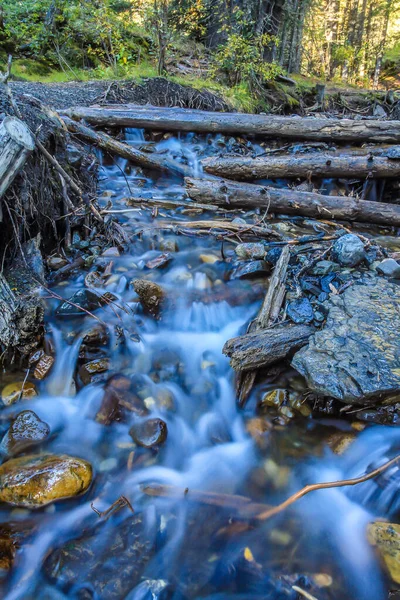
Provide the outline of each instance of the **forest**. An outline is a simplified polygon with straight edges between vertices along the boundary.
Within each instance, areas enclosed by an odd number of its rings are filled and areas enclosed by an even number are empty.
[[[127,77],[161,75],[190,78],[200,87],[205,81],[261,97],[265,87],[287,74],[365,88],[396,88],[400,59],[400,4],[397,0],[78,0],[3,0],[0,7],[0,59],[5,65],[7,53],[14,56],[14,75],[23,78],[52,80]]]

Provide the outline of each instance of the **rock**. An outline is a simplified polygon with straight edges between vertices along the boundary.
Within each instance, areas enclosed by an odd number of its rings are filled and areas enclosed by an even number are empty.
[[[80,289],[71,296],[68,300],[61,303],[56,311],[56,315],[66,317],[87,316],[85,310],[92,312],[106,304],[102,296],[88,289]],[[79,307],[85,309],[80,311]]]
[[[96,377],[96,375],[102,374],[108,371],[110,367],[110,360],[107,358],[100,358],[89,362],[82,366],[79,370],[79,375],[84,385],[104,380],[104,376],[100,377]]]
[[[146,268],[150,269],[161,268],[166,266],[172,259],[172,258],[171,254],[167,253],[163,253],[150,260],[145,264]]]
[[[379,277],[362,279],[339,296],[332,296],[325,305],[329,310],[325,326],[309,338],[309,344],[295,354],[292,364],[306,379],[309,387],[319,394],[334,397],[346,403],[367,404],[374,399],[400,392],[400,370],[399,366],[400,340],[398,333],[400,326],[400,287]]]
[[[120,253],[117,247],[110,247],[103,251],[101,255],[103,257],[119,257],[120,255]]]
[[[83,338],[82,343],[90,345],[106,345],[109,341],[109,334],[105,327],[101,324],[97,324],[92,327],[88,330],[86,332]]]
[[[71,594],[71,589],[75,589],[79,598],[96,598],[103,600],[121,600],[128,597],[131,590],[140,583],[147,564],[153,555],[153,545],[151,532],[144,526],[142,514],[138,513],[123,520],[112,523],[112,527],[104,527],[104,522],[99,524],[94,530],[84,533],[79,537],[65,542],[63,546],[53,551],[47,559],[44,567],[47,576],[56,581],[59,588],[66,590]]]
[[[400,147],[397,145],[391,147],[383,152],[382,156],[385,156],[390,159],[395,160],[400,160]]]
[[[299,298],[301,299],[294,300],[288,303],[287,310],[287,314],[290,319],[295,323],[300,324],[304,324],[311,323],[314,318],[314,312],[312,306],[310,302],[307,298]]]
[[[7,571],[11,569],[18,549],[29,535],[32,533],[33,527],[32,522],[20,521],[13,521],[15,522],[0,523],[0,571]],[[4,573],[0,572],[0,577],[2,580]]]
[[[260,277],[270,273],[271,269],[268,263],[262,260],[257,260],[255,261],[247,262],[243,265],[239,265],[231,274],[231,279],[243,279],[247,278]]]
[[[332,261],[327,260],[323,260],[316,263],[312,270],[312,273],[317,276],[324,276],[330,273],[338,272],[340,268],[339,264],[336,263]]]
[[[284,403],[287,397],[287,391],[284,389],[276,389],[266,392],[262,398],[260,405],[261,407],[265,407],[265,406],[278,408]]]
[[[145,311],[154,317],[159,318],[162,307],[165,301],[165,293],[162,287],[155,283],[144,279],[137,279],[133,281],[133,286]]]
[[[400,584],[400,525],[386,522],[373,522],[368,525],[367,533],[369,542],[374,546],[376,546],[391,577],[395,583]]]
[[[373,116],[377,118],[387,118],[387,113],[385,109],[379,104],[376,104],[374,107],[373,112]]]
[[[37,379],[42,380],[47,376],[51,369],[55,361],[54,357],[53,357],[44,353],[39,360],[34,371],[33,376]]]
[[[357,434],[353,431],[337,431],[331,435],[326,439],[326,443],[330,448],[334,454],[341,455],[347,451],[347,450],[352,444],[356,440]]]
[[[276,265],[279,259],[282,252],[282,247],[276,246],[278,247],[271,248],[267,253],[265,257],[265,260],[272,265]]]
[[[1,395],[2,400],[4,405],[8,406],[12,404],[21,398],[24,399],[29,399],[37,396],[36,388],[33,383],[29,382],[17,382],[6,385],[3,389]]]
[[[238,257],[244,259],[253,259],[251,260],[259,259],[263,259],[265,255],[266,249],[263,243],[239,243],[235,248],[235,252]]]
[[[0,450],[9,455],[16,454],[31,446],[39,444],[48,438],[50,431],[49,425],[41,420],[32,410],[25,410],[18,414],[16,418],[12,422],[9,429],[4,436],[0,444]]]
[[[382,261],[376,266],[376,271],[381,274],[391,278],[400,279],[400,266],[398,262],[392,258],[387,258]]]
[[[167,239],[169,240],[161,239],[159,245],[159,249],[164,252],[178,252],[179,248],[177,243],[176,241],[172,239]]]
[[[365,259],[365,252],[364,245],[360,238],[353,234],[347,234],[342,236],[333,244],[332,255],[335,261],[339,263],[341,266],[354,267],[360,264]]]
[[[55,271],[60,269],[68,264],[68,262],[65,258],[58,256],[51,256],[53,257],[49,257],[47,261],[47,265],[51,270]]]
[[[164,443],[167,437],[168,431],[166,423],[162,420],[157,418],[148,419],[148,420],[135,423],[130,429],[129,433],[137,445],[147,448],[151,448],[155,446],[158,446]]]
[[[58,500],[64,499],[84,493],[92,482],[92,466],[86,461],[78,458],[62,455],[41,454],[43,455],[29,455],[9,460],[0,466],[0,501],[16,506],[30,508],[38,508]]]

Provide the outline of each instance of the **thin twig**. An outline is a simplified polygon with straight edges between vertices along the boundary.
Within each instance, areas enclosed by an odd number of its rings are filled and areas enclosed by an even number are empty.
[[[372,479],[400,461],[400,455],[397,456],[370,472],[362,476],[356,478],[322,483],[310,484],[306,486],[291,496],[282,503],[258,514],[256,518],[263,521],[281,512],[298,500],[309,493],[313,491],[356,485]]]

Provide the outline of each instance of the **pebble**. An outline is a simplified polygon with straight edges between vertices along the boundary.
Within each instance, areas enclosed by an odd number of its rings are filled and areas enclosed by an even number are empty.
[[[58,256],[48,257],[47,263],[48,267],[52,270],[55,271],[67,265],[68,261],[64,258]]]
[[[220,260],[221,259],[216,256],[211,254],[200,254],[199,259],[200,257],[201,262],[205,263],[206,264],[214,264]]]
[[[38,508],[59,500],[82,494],[88,489],[92,480],[92,467],[88,462],[79,458],[62,455],[41,454],[43,455],[29,455],[9,460],[0,466],[0,501],[16,506],[30,508]]]
[[[336,272],[340,270],[340,265],[332,261],[327,260],[323,260],[316,263],[316,264],[312,270],[313,275],[322,276],[326,275],[330,273]]]
[[[336,240],[333,246],[332,253],[334,260],[338,262],[341,266],[354,267],[360,264],[365,258],[365,252],[364,245],[360,238],[353,234],[346,234]]]
[[[44,354],[39,360],[34,371],[33,375],[36,379],[41,380],[47,376],[51,369],[55,361],[54,357],[50,356],[51,355]]]
[[[96,381],[100,380],[94,376],[102,374],[109,370],[110,366],[110,360],[107,358],[99,358],[85,364],[79,370],[79,375],[85,386]],[[103,376],[99,379],[103,381]]]
[[[268,274],[271,270],[270,266],[266,262],[262,260],[257,260],[255,261],[251,261],[239,266],[233,271],[231,275],[231,279],[242,279],[255,277]]]
[[[392,258],[387,258],[382,261],[376,266],[376,271],[381,274],[391,278],[400,279],[400,265],[397,261]]]
[[[265,246],[261,243],[239,243],[235,248],[235,252],[238,257],[244,259],[263,259],[265,254]]]

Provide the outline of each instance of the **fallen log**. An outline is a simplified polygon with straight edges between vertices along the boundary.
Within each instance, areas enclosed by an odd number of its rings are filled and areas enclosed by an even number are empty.
[[[277,320],[281,307],[283,303],[286,291],[285,281],[290,258],[290,250],[286,245],[283,249],[270,280],[268,289],[262,305],[256,318],[250,325],[248,332],[254,332],[265,329]],[[237,395],[240,407],[244,407],[250,394],[252,388],[257,374],[256,370],[243,373],[239,373],[236,386],[237,390]]]
[[[31,152],[35,149],[35,143],[33,137],[28,127],[21,120],[14,117],[6,116],[0,126],[0,198],[2,197],[16,176],[22,169]]]
[[[317,177],[364,178],[368,177],[381,178],[392,178],[400,176],[400,161],[381,156],[353,154],[349,151],[347,154],[323,153],[314,153],[295,155],[278,155],[257,158],[245,157],[210,157],[202,160],[201,163],[205,171],[218,176],[236,180],[248,181],[259,179],[292,178],[300,177],[304,178]]]
[[[230,358],[230,364],[236,371],[251,371],[262,368],[279,361],[284,358],[293,351],[300,348],[306,344],[309,338],[315,330],[313,326],[305,325],[282,324],[275,327],[250,333],[228,340],[223,347],[223,353]]]
[[[133,105],[119,105],[121,106],[102,108],[74,107],[59,113],[75,120],[83,119],[91,124],[112,127],[128,127],[149,129],[161,131],[174,131],[206,133],[241,134],[300,140],[356,141],[361,142],[370,141],[396,143],[400,142],[400,120],[360,120],[309,117],[264,115],[237,113],[221,113],[178,108],[140,107]]]
[[[270,212],[292,215],[299,215],[309,217],[363,222],[384,225],[400,226],[400,205],[360,200],[353,197],[335,196],[325,196],[317,193],[295,191],[288,189],[279,189],[246,183],[242,183],[218,179],[207,180],[186,178],[186,187],[189,197],[200,203],[210,203],[221,206],[252,208],[259,207]]]
[[[102,132],[97,132],[64,116],[63,120],[69,132],[77,135],[84,140],[99,147],[101,149],[114,155],[120,156],[129,160],[133,163],[145,168],[159,170],[174,171],[187,176],[193,173],[189,166],[177,162],[165,156],[143,152],[119,141]]]

